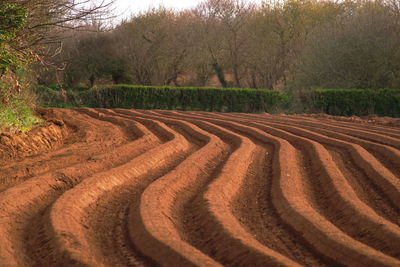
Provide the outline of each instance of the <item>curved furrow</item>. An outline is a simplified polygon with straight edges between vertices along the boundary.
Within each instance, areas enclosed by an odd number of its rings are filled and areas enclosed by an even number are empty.
[[[318,143],[308,139],[284,133],[284,138],[297,144],[300,149],[308,150],[303,152],[310,163],[312,172],[319,177],[319,181],[312,182],[320,211],[338,227],[354,238],[374,248],[394,257],[399,257],[400,248],[392,245],[400,243],[400,227],[384,219],[358,198],[356,194],[336,165],[328,151]],[[274,128],[267,126],[263,126],[266,131],[274,134],[283,134]],[[359,229],[355,228],[354,225],[360,225]],[[318,182],[320,183],[317,190]]]
[[[246,118],[267,119],[273,119],[281,121],[292,121],[294,122],[315,124],[329,128],[330,127],[336,127],[340,129],[345,129],[348,133],[354,131],[358,134],[355,135],[361,138],[364,134],[365,139],[369,139],[373,140],[368,133],[377,134],[378,138],[375,139],[379,140],[382,135],[391,137],[398,140],[400,136],[400,131],[398,127],[393,127],[381,126],[368,123],[363,124],[355,122],[344,122],[336,120],[323,118],[317,118],[305,116],[297,115],[291,115],[279,114],[275,115],[266,113],[264,114],[246,114]],[[230,113],[236,116],[240,116],[243,114],[237,113]]]
[[[125,235],[129,236],[127,229],[132,227],[134,224],[134,235],[137,236],[138,232],[142,233],[143,227],[140,227],[133,223],[133,221],[138,219],[135,217],[128,219],[128,208],[127,205],[139,205],[140,195],[140,190],[137,190],[124,199],[122,190],[118,194],[109,198],[103,202],[115,203],[114,208],[124,214],[123,220],[127,222],[123,227],[126,228]],[[153,118],[156,120],[167,124],[184,135],[192,143],[199,147],[205,146],[205,141],[203,136],[194,129],[192,129],[192,125],[186,122],[179,120],[174,120],[162,118]],[[157,250],[157,256],[163,251],[168,254],[168,262],[174,262],[178,261],[189,262],[184,257],[178,254],[169,248]],[[118,242],[118,249],[120,248],[127,247],[128,242],[132,244],[128,247],[134,248],[135,247],[140,248],[141,251],[146,251],[149,247],[149,245],[153,239],[150,236],[150,241],[145,239],[150,242],[140,243],[137,245],[132,243],[131,240],[125,240],[124,243]],[[122,261],[121,259],[129,257],[129,251],[123,255],[116,250],[113,257],[108,257],[108,265],[120,265]],[[149,118],[143,114],[135,112],[134,114],[123,112],[125,113],[118,114],[119,116],[133,119]],[[107,239],[105,235],[96,237],[97,242],[93,239],[94,243],[103,243]],[[163,248],[165,245],[156,241],[154,245]],[[109,253],[110,248],[102,250],[104,254]],[[131,190],[128,189],[124,191],[131,191],[135,189],[133,186]],[[100,223],[98,226],[105,228],[105,226]],[[131,188],[129,185],[123,188]],[[166,265],[166,259],[162,264]],[[109,208],[106,214],[110,213]],[[140,188],[144,191],[144,186]],[[122,217],[117,220],[122,221]],[[152,257],[158,259],[153,254]],[[120,254],[120,256],[115,256],[116,254]],[[125,200],[129,198],[129,202]],[[148,180],[146,181],[150,182],[152,181]],[[96,211],[100,205],[98,205]],[[144,234],[148,232],[146,230]],[[110,206],[106,204],[105,206]],[[179,164],[177,168],[179,168]]]
[[[328,146],[333,146],[348,151],[352,159],[358,167],[364,171],[377,187],[379,187],[398,209],[400,212],[400,180],[390,171],[378,161],[375,157],[362,147],[359,145],[334,138],[329,137],[307,130],[295,127],[277,123],[268,124],[304,137],[312,139]]]
[[[87,179],[61,196],[54,204],[49,212],[50,228],[52,239],[52,248],[57,252],[49,259],[44,262],[69,263],[76,263],[95,266],[106,265],[107,261],[101,250],[98,243],[91,243],[90,234],[100,229],[94,229],[90,230],[90,224],[96,219],[90,215],[93,210],[97,209],[97,204],[101,198],[113,194],[114,191],[120,191],[127,187],[132,194],[131,198],[135,199],[137,194],[145,188],[148,184],[173,168],[193,149],[193,146],[186,140],[184,136],[162,123],[153,122],[160,125],[169,132],[171,139],[165,143],[147,151],[123,165],[95,175],[91,179]],[[142,263],[146,261],[138,252],[136,255],[132,254],[136,261]],[[108,211],[100,216],[107,216]],[[108,237],[111,238],[109,231]]]
[[[211,140],[208,144],[188,158],[173,171],[152,184],[146,189],[141,198],[140,206],[134,205],[131,218],[137,223],[130,225],[132,238],[137,242],[147,244],[147,254],[159,259],[163,265],[176,266],[182,264],[189,265],[215,265],[205,258],[195,248],[184,244],[186,239],[190,243],[190,234],[185,233],[185,228],[181,219],[185,217],[184,207],[190,199],[195,198],[199,190],[201,191],[210,178],[208,178],[224,160],[227,147],[219,138],[211,136]],[[204,223],[204,229],[209,237],[216,236],[216,249],[223,253],[227,246],[234,247],[237,251],[228,257],[225,252],[224,258],[235,258],[236,262],[248,262],[252,259],[251,264],[270,263],[277,265],[295,265],[295,263],[276,252],[266,248],[257,242],[246,232],[240,226],[228,211],[221,211],[219,206],[218,212],[213,211],[210,218]],[[178,258],[167,257],[171,247],[186,257],[186,263]],[[205,207],[201,209],[202,214],[195,216],[209,217],[215,203],[209,208]],[[206,137],[211,135],[195,126],[191,126],[201,131]],[[220,256],[215,258],[224,264],[228,264]],[[149,112],[145,113],[149,115],[156,115],[155,119],[163,116]],[[203,123],[202,127],[213,129],[213,126]],[[143,229],[138,235],[137,231],[138,227]],[[204,240],[201,242],[213,242]],[[240,253],[247,253],[247,256]],[[248,248],[243,248],[244,244]],[[241,153],[237,151],[232,153]]]
[[[300,142],[302,146],[306,145],[313,155],[314,154],[318,157],[313,157],[314,162],[317,161],[317,165],[320,169],[313,170],[327,177],[326,181],[329,186],[324,186],[330,191],[324,193],[337,202],[334,203],[341,208],[333,212],[328,209],[334,216],[330,216],[342,227],[345,225],[339,219],[358,223],[362,222],[362,225],[370,225],[362,230],[368,230],[367,233],[375,239],[362,240],[368,242],[373,241],[383,245],[378,248],[393,255],[397,255],[398,251],[397,246],[392,245],[398,243],[397,240],[398,237],[396,233],[398,227],[384,220],[378,216],[367,206],[356,198],[353,191],[349,187],[340,173],[335,167],[329,154],[322,146],[314,142],[297,137],[285,132],[266,126],[260,126],[265,130],[278,136],[296,143]],[[399,262],[393,258],[387,256],[367,246],[363,245],[361,251],[365,249],[370,250],[367,255],[372,253],[379,258],[384,257],[384,262],[394,264]],[[360,247],[361,243],[346,236],[351,240],[355,247]],[[378,229],[381,227],[385,228],[387,225],[387,229]],[[372,231],[380,232],[379,235]],[[293,150],[294,156],[297,151]],[[381,234],[386,235],[383,239]],[[325,216],[330,214],[325,212]],[[322,213],[326,210],[320,210]],[[377,246],[374,242],[373,246]],[[356,217],[360,220],[355,220]]]
[[[345,141],[350,143],[354,143],[360,145],[368,151],[375,157],[379,160],[381,164],[391,171],[396,177],[400,177],[400,166],[398,163],[400,160],[400,150],[389,146],[362,139],[325,128],[320,128],[320,123],[311,122],[289,119],[285,118],[287,117],[283,115],[281,120],[267,120],[265,115],[261,121],[261,119],[255,120],[252,117],[259,118],[252,115],[249,119],[249,116],[231,115],[234,118],[246,119],[249,121],[257,121],[262,123],[267,121],[268,123],[269,121],[288,124],[309,130],[326,136]]]
[[[400,150],[394,148],[389,146],[380,144],[362,139],[330,130],[323,129],[319,128],[317,123],[309,125],[309,123],[305,122],[302,123],[299,121],[295,123],[289,122],[285,119],[284,122],[289,124],[298,126],[302,128],[310,130],[327,136],[345,141],[350,143],[354,143],[362,146],[377,158],[384,166],[390,170],[398,177],[400,177],[400,167],[398,163],[400,160]]]
[[[0,191],[4,191],[8,188],[35,176],[42,175],[66,166],[66,162],[71,166],[89,160],[91,155],[107,150],[107,146],[117,145],[126,142],[126,139],[117,131],[115,140],[105,142],[101,142],[102,136],[107,135],[118,128],[110,127],[110,123],[97,125],[92,122],[90,117],[86,115],[80,114],[75,111],[62,112],[57,110],[55,113],[60,115],[70,129],[77,128],[80,123],[83,129],[78,129],[76,134],[70,134],[70,138],[67,139],[63,147],[55,151],[29,158],[20,162],[6,170],[2,170],[2,174],[0,187]],[[88,143],[94,144],[90,149],[86,148]]]
[[[281,217],[297,231],[303,234],[304,238],[308,240],[319,252],[340,262],[346,265],[355,266],[397,266],[400,262],[351,238],[327,220],[312,208],[311,203],[307,200],[306,189],[298,167],[299,163],[296,157],[296,150],[286,142],[279,141],[279,152],[275,163],[277,167],[274,171],[277,179],[273,186],[273,202]]]
[[[376,158],[363,148],[356,144],[323,135],[313,131],[304,129],[294,126],[280,123],[270,122],[263,122],[263,123],[313,140],[325,145],[331,153],[338,154],[343,160],[339,159],[347,169],[357,168],[352,173],[348,171],[346,176],[358,176],[359,181],[353,177],[353,187],[356,187],[357,191],[361,191],[360,195],[370,195],[371,199],[370,203],[375,203],[375,211],[379,212],[386,211],[389,217],[396,224],[400,225],[400,180],[391,172],[382,165]],[[367,189],[376,191],[378,193],[370,194],[361,189],[363,183],[368,183]],[[351,177],[347,177],[349,181]]]
[[[337,163],[339,168],[362,200],[374,208],[375,212],[390,220],[395,224],[400,225],[400,180],[392,173],[387,169],[375,158],[365,150],[357,145],[319,135],[312,132],[289,126],[271,123],[269,125],[316,141],[324,145],[329,151]]]
[[[400,138],[400,131],[398,128],[394,127],[387,126],[381,125],[376,125],[369,123],[369,124],[353,122],[349,122],[331,119],[325,120],[327,119],[323,119],[325,122],[329,122],[332,124],[336,125],[340,125],[348,128],[360,130],[364,130],[367,128],[366,127],[371,131],[379,134],[384,133],[395,138]],[[312,121],[312,120],[316,121],[321,120],[321,118],[319,119],[306,116],[297,115],[293,118],[300,119],[306,121]],[[287,116],[283,116],[281,117],[285,117]]]
[[[400,266],[400,128],[372,124],[367,121],[361,123],[326,117],[256,114],[165,111],[114,110],[78,108],[73,110],[45,109],[40,111],[46,118],[65,123],[66,137],[50,150],[43,147],[43,153],[16,159],[0,166],[0,266],[63,266],[67,265],[92,266],[294,266]],[[33,140],[41,140],[40,134],[31,133]]]
[[[144,153],[149,150],[154,148],[162,142],[160,141],[171,138],[170,133],[160,126],[156,124],[150,130],[133,121],[117,117],[120,122],[124,121],[130,124],[137,124],[137,127],[142,130],[142,135],[143,137],[122,147],[108,153],[100,156],[97,160],[102,158],[112,160],[115,158],[119,160],[119,163],[112,166],[106,161],[98,163],[105,165],[101,169],[97,171],[101,172],[116,167],[120,166]],[[26,239],[31,241],[25,246],[26,253],[29,257],[31,262],[33,262],[37,265],[56,265],[61,263],[54,262],[58,255],[54,255],[56,249],[52,246],[53,232],[48,229],[51,229],[49,214],[49,209],[46,209],[46,212],[44,211],[31,220],[33,225],[34,225],[35,231],[27,231],[25,237]],[[95,171],[84,174],[88,177],[95,176]],[[109,117],[110,120],[115,120],[114,116],[100,115],[103,117]]]
[[[284,138],[292,142],[297,142],[299,146],[311,151],[315,154],[308,156],[312,158],[320,159],[319,166],[314,168],[315,173],[325,176],[329,183],[322,184],[327,185],[325,194],[320,197],[326,199],[326,195],[331,196],[326,200],[331,201],[331,205],[324,203],[324,207],[327,206],[331,209],[332,219],[336,218],[344,231],[349,233],[355,238],[380,250],[394,257],[400,257],[400,248],[392,245],[400,241],[400,227],[382,217],[358,198],[357,195],[333,160],[328,151],[315,141],[309,140],[310,136],[321,142],[340,145],[351,151],[352,155],[355,159],[370,176],[376,184],[386,191],[389,199],[396,201],[399,196],[399,192],[398,187],[399,181],[370,155],[360,147],[355,147],[342,141],[322,136],[296,127],[268,122],[268,126],[264,124],[250,123],[256,126],[263,125],[265,131],[276,134],[279,132],[276,125],[283,129],[293,131],[296,135],[287,133]],[[394,219],[398,224],[398,202],[396,203],[389,203],[395,205],[394,214]],[[359,231],[351,226],[356,224],[361,221],[366,228]],[[334,210],[338,203],[341,203],[342,208]],[[347,216],[351,218],[344,220]],[[310,165],[316,165],[315,162]],[[386,225],[388,228],[384,229]]]
[[[400,129],[397,127],[384,126],[380,125],[375,125],[370,123],[366,124],[367,123],[347,122],[330,119],[327,120],[323,118],[312,118],[304,116],[299,115],[291,116],[290,118],[286,115],[278,115],[279,118],[308,122],[323,122],[328,125],[337,126],[346,128],[351,129],[365,131],[366,129],[374,133],[380,134],[384,133],[384,134],[394,138],[399,139],[400,137]]]
[[[55,111],[71,129],[78,128],[77,132],[65,140],[65,144],[61,148],[43,155],[36,156],[20,162],[16,165],[1,171],[0,180],[0,193],[8,188],[35,176],[57,171],[57,169],[72,166],[91,159],[97,153],[105,152],[109,146],[118,146],[123,144],[136,137],[131,134],[127,135],[123,134],[123,128],[120,126],[113,126],[108,122],[99,121],[98,123],[94,124],[91,117],[75,110],[71,112],[67,112]],[[116,137],[110,143],[110,140],[102,141],[113,132]],[[94,145],[89,149],[87,149],[88,142]]]
[[[125,136],[127,140],[132,140],[137,139],[146,135],[150,131],[139,124],[139,127],[143,127],[140,131],[136,123],[129,120],[121,120],[120,118],[116,117],[111,113],[107,113],[107,110],[103,109],[81,108],[76,108],[76,110],[81,113],[89,116],[98,121],[110,122],[115,125],[119,126],[121,130]]]
[[[233,153],[237,157],[241,157],[247,153],[245,149],[251,148],[252,152],[249,157],[250,162],[235,161],[237,158],[231,156],[225,164],[214,174],[215,178],[197,197],[195,194],[182,212],[186,219],[183,226],[183,231],[189,232],[188,241],[220,262],[225,265],[245,265],[262,266],[266,264],[292,266],[297,265],[296,261],[304,264],[323,265],[321,261],[308,252],[288,237],[284,242],[279,236],[288,230],[282,228],[282,222],[277,222],[274,229],[261,229],[260,233],[268,234],[268,240],[274,239],[278,244],[262,244],[258,237],[242,225],[242,219],[234,216],[237,212],[236,199],[240,197],[242,190],[254,176],[257,170],[251,163],[260,152],[264,152],[263,148],[257,147],[239,135],[230,136],[233,132],[215,125],[215,120],[210,124],[207,119],[201,119],[173,112],[166,111],[161,114],[177,118],[182,118],[195,124],[207,131],[219,136],[224,140],[233,139],[230,143],[236,148]],[[243,172],[229,172],[233,166],[247,169]],[[269,257],[253,254],[258,251]],[[270,219],[275,220],[277,215],[275,213]],[[253,208],[257,209],[257,202]],[[232,178],[232,173],[237,173]],[[247,251],[243,246],[247,245]],[[228,235],[224,236],[226,231]]]
[[[335,124],[327,124],[325,119],[318,122],[318,127],[323,128],[330,129],[346,134],[360,138],[370,141],[386,145],[391,146],[397,149],[400,149],[400,141],[398,138],[394,138],[383,134],[374,133],[364,130],[360,130],[350,129],[346,127],[342,127]],[[258,117],[262,119],[266,119],[278,121],[282,121],[282,119],[271,115],[266,115],[262,116],[256,115],[250,117]]]
[[[21,252],[25,252],[26,248],[36,249],[26,245],[26,237],[30,235],[33,231],[31,231],[32,223],[37,221],[48,206],[64,192],[95,172],[105,170],[116,166],[122,164],[133,155],[147,149],[155,143],[159,142],[155,136],[149,135],[143,138],[110,151],[93,154],[95,157],[90,160],[49,173],[32,178],[22,183],[7,190],[0,194],[0,210],[2,211],[0,219],[0,237],[0,265],[23,265],[30,260],[27,255]],[[110,149],[109,141],[102,140],[103,146]],[[115,132],[116,141],[119,139],[118,132]],[[98,145],[97,141],[85,144],[89,144]],[[30,240],[37,245],[36,240]],[[42,244],[36,250],[41,250]],[[92,147],[92,151],[99,151]],[[90,150],[89,145],[85,149]]]
[[[183,124],[190,128],[193,135],[203,142],[202,147],[189,156],[173,170],[169,172],[149,185],[141,195],[139,201],[132,202],[129,211],[128,221],[130,222],[128,226],[131,240],[139,247],[142,252],[164,266],[182,266],[197,265],[218,266],[219,264],[203,253],[186,242],[182,236],[184,233],[180,230],[179,213],[185,200],[192,195],[197,193],[195,184],[200,183],[208,173],[214,169],[218,162],[225,157],[229,149],[225,143],[215,136],[211,135],[192,124],[179,120],[172,120],[168,120]],[[166,118],[153,118],[164,120]]]

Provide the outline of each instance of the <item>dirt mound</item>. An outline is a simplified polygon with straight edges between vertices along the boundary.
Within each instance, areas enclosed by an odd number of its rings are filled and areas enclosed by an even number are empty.
[[[21,147],[31,142],[35,148],[26,154],[9,153],[9,157],[21,156],[0,166],[0,266],[49,266],[72,265],[107,266],[222,266],[322,266],[339,265],[362,266],[400,266],[400,127],[317,116],[290,116],[262,114],[233,114],[194,112],[87,109],[60,110],[44,108],[41,113],[54,121],[35,134],[28,134]],[[56,137],[53,145],[38,146],[34,136]],[[19,143],[5,143],[9,146],[18,147]]]

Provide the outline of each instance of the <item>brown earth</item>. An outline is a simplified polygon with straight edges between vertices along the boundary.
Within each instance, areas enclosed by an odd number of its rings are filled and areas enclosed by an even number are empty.
[[[284,115],[192,112],[89,109],[40,109],[40,113],[51,121],[26,134],[0,136],[0,266],[235,266],[400,266],[400,126],[395,123],[376,122],[377,118],[353,119],[349,120],[319,115]]]

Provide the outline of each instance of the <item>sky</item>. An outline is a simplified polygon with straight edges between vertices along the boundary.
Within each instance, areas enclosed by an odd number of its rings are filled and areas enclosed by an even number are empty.
[[[149,9],[149,7],[157,7],[162,5],[168,8],[172,8],[178,10],[195,7],[198,3],[203,2],[200,0],[116,0],[115,4],[118,13],[122,13],[124,17],[128,17],[132,13],[137,13],[141,11],[145,11]],[[262,0],[252,0],[251,2],[259,3]]]

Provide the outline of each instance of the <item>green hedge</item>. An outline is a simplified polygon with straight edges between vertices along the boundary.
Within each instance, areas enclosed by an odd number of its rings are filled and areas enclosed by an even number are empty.
[[[40,86],[36,89],[40,102],[44,106],[63,107],[80,106],[110,108],[165,109],[212,111],[233,112],[278,112],[287,111],[301,113],[324,113],[332,115],[349,116],[355,115],[360,116],[374,114],[382,116],[400,117],[400,90],[394,90],[384,89],[380,90],[348,89],[323,89],[303,92],[296,97],[281,92],[261,89],[211,88],[181,87],[162,87],[146,86],[117,85],[86,90],[67,90],[69,103],[64,103],[60,96],[60,92],[48,87]]]
[[[377,90],[357,89],[323,89],[319,90],[315,90],[305,94],[308,96],[302,99],[307,102],[302,104],[310,111],[315,113],[316,112],[324,113],[332,115],[349,116],[355,115],[362,116],[373,114],[383,116],[400,117],[400,90],[386,89]]]
[[[80,103],[92,107],[115,108],[157,109],[199,110],[206,111],[247,112],[273,112],[278,110],[288,100],[288,96],[280,92],[267,90],[225,88],[227,89],[213,88],[175,87],[132,86],[130,85],[119,85],[115,86],[92,89],[85,92],[79,93]]]

